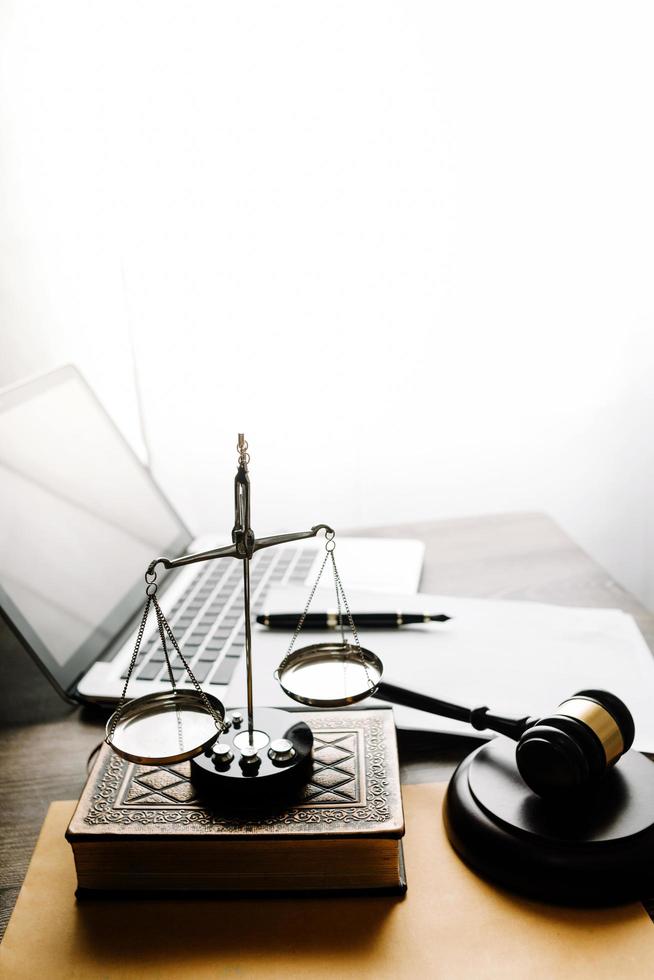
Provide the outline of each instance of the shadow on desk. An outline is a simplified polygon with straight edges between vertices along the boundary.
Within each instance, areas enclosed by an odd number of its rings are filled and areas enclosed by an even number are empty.
[[[271,896],[253,899],[235,898],[217,903],[215,897],[179,900],[169,899],[122,899],[120,903],[96,899],[80,899],[77,906],[75,948],[101,960],[104,966],[128,964],[133,968],[140,961],[147,961],[150,968],[160,967],[163,975],[176,976],[185,969],[192,975],[194,962],[203,966],[215,959],[217,968],[221,957],[233,961],[242,957],[246,949],[248,956],[278,961],[292,955],[309,956],[323,961],[341,957],[364,958],[377,946],[379,934],[404,896],[346,897],[286,897]]]
[[[76,710],[75,706],[67,702],[60,696],[4,621],[0,619],[0,716],[3,726],[9,727],[57,720],[68,716]]]

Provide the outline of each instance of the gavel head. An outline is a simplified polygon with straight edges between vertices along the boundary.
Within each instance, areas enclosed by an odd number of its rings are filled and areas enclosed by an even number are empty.
[[[596,784],[632,745],[634,737],[634,723],[630,712],[624,703],[615,695],[599,690],[583,690],[559,705],[554,713],[539,719],[521,735],[516,748],[516,760],[519,771],[526,784],[537,794],[544,797],[555,797],[581,791]]]

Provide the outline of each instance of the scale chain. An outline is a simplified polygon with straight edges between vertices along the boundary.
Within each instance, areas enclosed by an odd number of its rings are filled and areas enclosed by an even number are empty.
[[[163,624],[165,620],[164,615],[159,605],[155,593],[153,600],[159,633],[172,690],[176,694],[177,688],[170,660],[167,647]],[[182,721],[178,707],[176,713],[178,744],[180,753],[183,753],[183,738]]]
[[[176,683],[169,657],[163,623],[164,617],[155,594],[153,596],[153,603],[155,610],[158,628],[166,665],[172,690],[176,692]]]
[[[281,674],[285,667],[291,655],[296,641],[305,621],[307,614],[321,578],[329,556],[326,553],[322,564],[315,582],[311,591],[304,609],[297,624],[286,653],[275,673],[277,675]]]
[[[335,547],[334,532],[327,532],[326,553],[304,609],[299,619],[285,655],[275,672],[275,676],[278,680],[285,668],[292,653],[295,643],[304,623],[319,583],[328,560],[331,559],[333,571],[338,611],[338,617],[343,647],[347,646],[345,636],[341,603],[341,598],[345,608],[349,627],[354,641],[353,645],[358,652],[358,656],[365,673],[368,684],[372,691],[376,686],[370,675],[369,668],[362,650],[358,635],[336,564],[334,556]]]
[[[107,740],[108,744],[111,744],[119,718],[120,714],[126,703],[126,694],[130,679],[136,663],[138,656],[149,613],[152,597],[148,594],[135,645],[132,655],[121,697],[118,704]]]
[[[220,719],[200,685],[181,651],[173,632],[164,615],[155,596],[153,600],[157,614],[161,616],[162,623],[167,635],[182,663],[188,676],[207,710],[212,717],[219,732],[222,733],[227,730],[226,726]],[[173,679],[173,687],[175,686]]]
[[[346,595],[336,565],[332,549],[329,553],[332,561],[335,580],[337,587],[336,589],[338,597],[339,589],[345,607],[349,625],[351,631],[354,639],[354,644],[358,652],[360,661],[364,669],[367,681],[371,690],[375,689],[375,684],[370,677],[368,665],[364,656]],[[340,600],[339,602],[339,615],[340,613]]]
[[[127,702],[127,690],[137,661],[151,606],[154,606],[158,629],[171,686],[174,692],[178,690],[169,656],[167,638],[180,659],[185,671],[220,733],[224,733],[228,729],[220,718],[198,682],[180,648],[156,596],[156,573],[149,571],[146,575],[146,602],[122,693],[112,720],[111,728],[106,740],[111,745],[120,716]]]
[[[341,640],[344,647],[346,645],[345,632],[342,612],[341,599],[339,588],[339,580],[334,557],[333,556],[333,550],[329,553],[331,556],[334,578],[334,584],[337,601],[338,613],[338,622],[341,634]]]

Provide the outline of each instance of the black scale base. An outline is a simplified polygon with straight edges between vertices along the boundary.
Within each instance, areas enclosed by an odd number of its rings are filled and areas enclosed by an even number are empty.
[[[227,712],[227,719],[237,712],[243,717],[243,723],[237,727],[233,726],[217,740],[230,745],[233,758],[225,763],[217,761],[212,747],[191,760],[191,780],[205,800],[221,808],[246,806],[277,807],[296,796],[300,787],[307,783],[312,770],[311,750],[314,736],[306,723],[298,720],[296,713],[279,709],[257,708],[254,714],[254,733],[258,750],[256,763],[243,762],[241,750],[248,740],[247,709],[241,708]],[[269,744],[280,739],[291,741],[294,751],[293,758],[284,762],[275,761],[269,757]]]
[[[638,752],[628,752],[597,789],[575,802],[547,802],[534,795],[520,778],[515,762],[515,744],[500,737],[474,751],[460,764],[449,785],[444,805],[444,819],[449,841],[462,859],[474,870],[495,883],[533,898],[568,905],[609,905],[642,898],[654,893],[654,764]]]

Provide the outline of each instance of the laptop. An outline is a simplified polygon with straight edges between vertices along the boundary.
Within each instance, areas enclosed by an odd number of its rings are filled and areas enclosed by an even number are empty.
[[[152,557],[174,557],[231,543],[232,499],[217,503],[226,531],[194,538],[152,475],[129,446],[78,370],[68,365],[0,392],[0,613],[60,693],[75,701],[112,704],[121,696],[145,599],[143,574]],[[244,655],[241,561],[223,558],[160,574],[160,603],[198,681],[229,706],[244,703],[246,695],[237,670]],[[416,540],[339,537],[336,557],[346,589],[408,594],[418,591],[425,546]],[[253,615],[263,610],[271,587],[312,587],[323,557],[323,540],[310,539],[257,552],[251,562],[251,588]],[[131,698],[161,690],[169,681],[153,613],[143,636],[141,652],[127,693]],[[173,661],[173,674],[182,686],[189,683],[181,663]],[[330,519],[317,499],[316,522]],[[258,660],[254,649],[254,669],[270,671],[270,664]],[[258,527],[254,511],[254,532],[264,535],[279,529]]]

